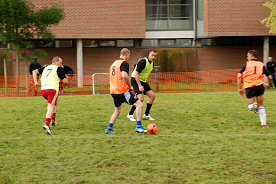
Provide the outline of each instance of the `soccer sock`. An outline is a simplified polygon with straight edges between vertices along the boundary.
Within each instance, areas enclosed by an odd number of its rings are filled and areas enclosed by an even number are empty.
[[[136,126],[138,128],[142,127],[142,125],[141,121],[137,121]]]
[[[150,110],[152,106],[152,104],[147,103],[147,107],[145,113],[146,116],[148,116],[150,112]]]
[[[52,117],[52,121],[53,119],[55,122],[56,113],[53,113]]]
[[[248,107],[248,108],[251,112],[253,109],[253,104],[249,104]]]
[[[136,108],[135,106],[132,106],[131,111],[130,109],[129,115],[133,115],[134,112]]]
[[[261,125],[266,125],[266,115],[264,107],[260,107],[259,110],[259,115],[261,123]]]
[[[113,124],[111,123],[110,122],[107,128],[108,130],[112,130],[113,128]]]
[[[46,118],[45,122],[47,125],[48,126],[49,126],[51,119],[52,118]]]

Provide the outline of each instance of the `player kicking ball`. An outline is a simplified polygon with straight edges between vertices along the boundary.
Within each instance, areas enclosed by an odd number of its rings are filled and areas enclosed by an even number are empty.
[[[241,97],[243,97],[244,90],[246,91],[246,95],[247,99],[248,109],[252,111],[252,110],[257,114],[259,114],[260,119],[262,128],[263,127],[268,127],[266,120],[266,116],[265,109],[263,106],[264,92],[265,91],[264,86],[267,85],[267,88],[270,88],[272,77],[262,62],[257,60],[257,51],[253,50],[250,50],[247,54],[247,63],[243,65],[240,71],[237,76],[238,89],[240,98]],[[269,84],[268,85],[264,83],[264,77],[263,73],[264,74],[268,77]],[[242,86],[242,80],[243,82],[243,89]],[[257,102],[255,100],[256,98]]]
[[[157,55],[157,51],[155,50],[150,50],[149,55],[150,56],[140,59],[138,62],[135,66],[131,79],[131,84],[133,87],[135,93],[141,102],[145,101],[144,100],[144,95],[147,95],[149,98],[147,102],[147,105],[145,113],[143,116],[143,119],[148,120],[156,120],[150,116],[150,110],[155,99],[155,95],[153,91],[150,87],[147,82],[147,79],[153,69],[154,65],[154,60],[156,59]],[[131,121],[136,121],[133,115],[134,112],[136,108],[137,107],[133,106],[132,107],[127,117]]]
[[[110,68],[110,93],[113,98],[114,106],[115,106],[115,110],[110,119],[110,122],[105,132],[106,134],[110,134],[114,133],[113,130],[113,126],[121,111],[122,103],[126,103],[130,105],[134,105],[137,109],[136,113],[137,119],[136,127],[135,131],[139,133],[147,133],[148,131],[144,128],[142,126],[142,121],[141,123],[143,105],[141,101],[131,92],[129,91],[133,89],[130,83],[129,78],[129,65],[127,62],[130,56],[130,52],[129,49],[125,48],[121,50],[120,54],[120,58],[118,59],[114,62],[113,63]]]

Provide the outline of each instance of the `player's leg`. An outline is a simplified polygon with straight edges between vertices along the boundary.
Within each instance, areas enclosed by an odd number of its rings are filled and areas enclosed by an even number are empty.
[[[135,131],[139,133],[144,133],[148,132],[144,127],[143,129],[142,123],[141,119],[142,121],[142,119],[143,103],[139,100],[137,101],[132,105],[136,106],[136,117],[137,121],[136,123],[136,127]]]
[[[136,127],[135,131],[139,133],[149,132],[147,130],[143,128],[141,118],[142,120],[142,116],[143,104],[138,98],[138,97],[134,95],[134,94],[130,92],[126,92],[124,95],[127,103],[130,105],[132,105],[136,107],[136,119],[137,119],[136,123]]]
[[[261,123],[261,126],[264,127],[268,127],[266,120],[266,116],[265,109],[263,106],[264,93],[263,95],[257,96],[258,107],[259,115]]]
[[[105,132],[106,134],[110,134],[114,133],[113,130],[113,126],[121,111],[121,106],[123,102],[122,99],[119,98],[122,96],[118,95],[112,95],[114,94],[110,95],[113,97],[113,100],[115,108],[114,112],[111,116],[110,121],[107,128]]]
[[[138,100],[132,105],[136,107],[136,117],[137,121],[141,121],[142,119],[142,115],[143,105],[141,101],[139,100]]]
[[[46,117],[45,124],[43,125],[43,129],[45,130],[47,134],[51,134],[51,130],[49,126],[51,120],[52,114],[53,116],[53,111],[55,107],[55,105],[50,103],[48,103]]]
[[[254,108],[255,108],[253,103],[255,102],[255,97],[251,98],[247,98],[247,102],[248,108],[250,111],[254,110]]]
[[[260,95],[264,93],[259,93],[258,90],[259,90],[258,86],[254,86],[256,87],[247,88],[246,91],[247,102],[248,108],[251,112],[253,110],[257,115],[258,113],[258,103],[255,101],[255,97]]]
[[[152,120],[156,120],[150,116],[150,111],[152,106],[155,99],[155,95],[153,91],[151,90],[150,90],[146,92],[146,94],[149,98],[147,102],[147,105],[145,113],[143,117],[145,119]]]
[[[272,73],[272,77],[275,88],[276,86],[276,82],[275,73]],[[272,87],[272,84],[271,85]]]
[[[137,83],[135,79],[135,78],[132,77],[131,80],[131,84],[133,87],[134,93],[137,95],[138,99],[140,94],[144,95],[142,93],[142,92],[139,91],[139,88]],[[134,112],[136,109],[137,108],[133,105],[131,108],[131,109],[128,114],[127,117],[130,121],[136,121],[133,114],[134,114]]]
[[[56,114],[56,108],[58,106],[55,106],[55,108],[53,110],[53,114],[51,120],[51,124],[52,126],[56,126],[57,124],[56,120],[55,122]]]
[[[51,119],[53,115],[54,111],[56,108],[58,97],[58,91],[56,90],[50,89],[46,89],[48,90],[41,90],[41,93],[46,100],[47,98],[48,103],[46,117],[45,124],[43,125],[43,129],[45,130],[47,134],[51,134],[51,131],[49,125],[51,121]]]

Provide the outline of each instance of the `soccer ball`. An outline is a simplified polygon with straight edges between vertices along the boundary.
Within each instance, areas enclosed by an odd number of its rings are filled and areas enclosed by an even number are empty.
[[[149,134],[155,134],[157,131],[157,126],[154,124],[149,124],[147,127],[148,132],[149,130]]]

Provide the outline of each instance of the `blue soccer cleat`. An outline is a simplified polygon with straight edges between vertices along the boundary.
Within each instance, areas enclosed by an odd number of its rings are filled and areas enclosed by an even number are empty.
[[[142,127],[138,127],[140,128],[136,127],[135,131],[138,133],[145,133],[150,132]]]
[[[107,129],[106,128],[105,134],[113,134],[114,133],[112,129],[111,130]]]

